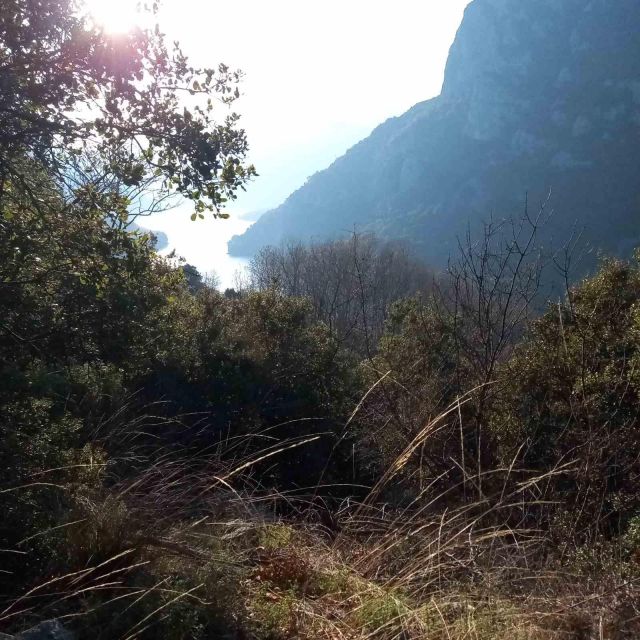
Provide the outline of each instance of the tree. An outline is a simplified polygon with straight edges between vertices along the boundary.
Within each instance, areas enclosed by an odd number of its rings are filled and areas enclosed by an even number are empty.
[[[508,359],[535,313],[545,261],[536,237],[546,217],[543,205],[537,215],[485,223],[482,236],[476,242],[469,233],[459,243],[459,253],[428,295],[393,305],[376,359],[372,359],[369,383],[376,389],[368,395],[361,418],[363,436],[369,450],[379,451],[384,464],[390,464],[425,426],[445,414],[418,453],[404,471],[418,479],[420,489],[440,476],[450,486],[458,481],[465,494],[470,486],[482,497],[491,490],[491,479],[484,476],[495,468],[495,443],[487,427],[488,417],[494,399],[499,365]],[[457,411],[447,411],[461,399],[465,399]],[[473,485],[467,483],[467,478],[474,478]]]
[[[148,391],[150,401],[160,396],[169,399],[176,413],[197,416],[197,435],[189,434],[189,443],[201,449],[230,437],[232,455],[254,455],[268,447],[276,449],[287,443],[301,442],[311,438],[309,443],[281,458],[268,460],[269,471],[260,480],[265,484],[297,482],[298,486],[313,486],[326,463],[328,453],[358,397],[360,388],[353,370],[353,360],[339,346],[327,327],[315,321],[308,300],[283,295],[275,291],[253,292],[237,297],[229,297],[206,286],[196,294],[176,298],[170,310],[159,309],[158,321],[151,321],[147,337],[153,348],[138,358],[147,374],[136,378],[135,385]]]
[[[300,296],[308,298],[312,306],[314,317],[327,325],[339,341],[364,356],[371,356],[382,333],[390,305],[397,300],[427,291],[432,287],[433,273],[424,263],[411,256],[407,249],[401,245],[381,241],[373,236],[354,234],[348,238],[307,246],[300,243],[293,243],[279,248],[267,247],[254,256],[250,268],[250,286],[260,291],[275,289],[289,296]]]
[[[438,313],[451,324],[455,346],[457,386],[460,394],[474,390],[471,401],[466,408],[465,424],[459,428],[466,433],[467,457],[475,466],[479,493],[482,494],[483,471],[494,467],[494,446],[486,429],[487,414],[491,403],[499,364],[507,360],[536,312],[542,274],[547,259],[538,243],[539,230],[549,217],[544,202],[534,217],[529,216],[528,205],[522,217],[484,223],[482,237],[474,242],[469,231],[464,240],[459,240],[459,257],[449,264],[445,284],[434,298]]]
[[[43,176],[30,176],[32,184],[43,187],[29,196],[14,189],[11,199],[4,200],[0,225],[0,486],[0,510],[4,514],[0,528],[0,549],[12,549],[22,540],[49,528],[69,505],[57,485],[69,481],[62,469],[70,465],[105,415],[118,415],[121,382],[130,371],[137,372],[139,354],[154,349],[148,338],[150,324],[173,299],[187,292],[182,274],[156,255],[150,235],[119,228],[91,198],[84,199],[79,192],[76,204],[67,204]],[[6,582],[17,584],[47,563],[52,549],[44,536],[38,536],[36,546],[25,547],[26,557],[3,551],[0,589],[6,594]],[[116,218],[125,204],[119,196],[103,194],[101,203],[109,206]],[[45,487],[37,485],[37,475],[52,469]],[[44,206],[32,207],[36,193]],[[13,489],[34,483],[38,486],[21,490]]]
[[[66,205],[61,198],[49,198],[45,209],[39,211],[30,207],[30,198],[25,196],[22,205],[17,202],[6,203],[0,223],[0,356],[17,366],[35,359],[43,359],[55,366],[78,362],[111,361],[120,364],[129,358],[132,345],[142,338],[150,310],[166,304],[166,300],[182,282],[181,274],[156,255],[151,235],[119,228],[113,220],[126,205],[114,195],[108,207],[114,210],[113,218],[105,215],[107,195],[103,193],[101,206],[95,206],[93,197],[84,200],[79,193],[75,206]]]
[[[194,218],[208,209],[218,215],[219,209],[256,171],[242,162],[248,147],[244,131],[237,127],[238,116],[230,111],[220,124],[214,118],[217,104],[230,105],[239,95],[237,85],[242,75],[222,64],[217,69],[192,67],[177,43],[170,48],[159,29],[136,29],[124,35],[108,35],[83,14],[78,0],[4,0],[0,7],[0,204],[18,184],[29,192],[34,161],[74,192],[79,178],[84,173],[83,183],[103,191],[106,183],[110,191],[154,186],[166,194],[175,192],[195,202]]]

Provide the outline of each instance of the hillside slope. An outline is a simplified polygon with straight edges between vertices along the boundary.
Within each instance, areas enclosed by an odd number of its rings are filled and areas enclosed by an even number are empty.
[[[458,233],[490,215],[500,216],[520,211],[526,194],[535,205],[552,192],[551,204],[556,211],[553,234],[562,239],[574,228],[584,229],[584,238],[599,248],[625,255],[640,239],[640,37],[640,3],[634,0],[474,0],[468,8],[450,53],[441,95],[415,106],[403,115],[389,120],[322,172],[317,173],[279,207],[263,215],[244,235],[233,237],[228,248],[233,255],[251,255],[263,245],[279,243],[286,238],[322,239],[353,230],[374,231],[385,237],[408,239],[431,263],[442,264],[456,246]]]

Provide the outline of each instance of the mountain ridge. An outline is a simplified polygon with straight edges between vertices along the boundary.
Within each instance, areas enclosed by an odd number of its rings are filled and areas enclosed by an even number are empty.
[[[401,116],[388,119],[325,170],[315,174],[280,206],[270,211],[244,233],[231,239],[228,250],[235,255],[250,255],[266,244],[279,244],[287,238],[321,240],[357,229],[408,241],[433,264],[444,264],[457,245],[457,237],[492,214],[502,217],[520,210],[528,193],[531,203],[543,202],[551,189],[551,204],[557,212],[551,233],[563,239],[575,228],[584,229],[585,241],[606,251],[625,255],[640,238],[640,189],[634,168],[640,166],[640,39],[635,36],[640,24],[640,5],[637,1],[621,0],[613,5],[603,0],[474,0],[467,8],[449,55],[441,95],[415,105]]]

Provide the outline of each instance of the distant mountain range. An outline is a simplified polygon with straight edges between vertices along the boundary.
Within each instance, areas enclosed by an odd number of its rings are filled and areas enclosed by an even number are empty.
[[[375,232],[384,238],[406,239],[433,265],[443,264],[457,245],[457,237],[486,218],[519,213],[527,193],[534,208],[552,190],[551,204],[556,212],[551,233],[562,241],[574,227],[583,231],[584,240],[608,252],[627,255],[640,241],[640,0],[474,0],[469,6],[450,52],[441,96],[416,105],[402,116],[386,121],[325,170],[317,173],[279,207],[267,212],[241,236],[236,236],[228,243],[231,255],[248,256],[266,244],[279,244],[286,239],[320,240],[357,230]],[[381,81],[381,91],[390,90]]]

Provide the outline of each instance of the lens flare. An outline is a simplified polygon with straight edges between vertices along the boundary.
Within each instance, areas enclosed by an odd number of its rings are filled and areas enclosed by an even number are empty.
[[[141,19],[141,15],[138,9],[139,4],[139,0],[85,0],[86,11],[95,23],[109,33],[124,33],[131,30],[140,25]]]

